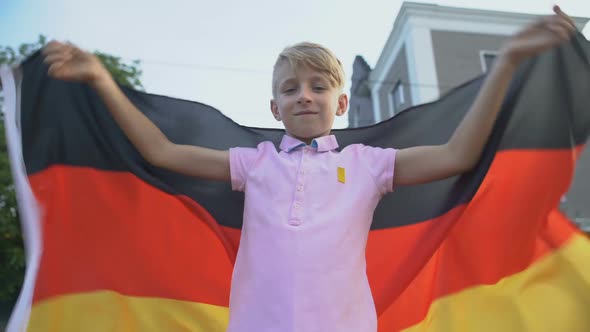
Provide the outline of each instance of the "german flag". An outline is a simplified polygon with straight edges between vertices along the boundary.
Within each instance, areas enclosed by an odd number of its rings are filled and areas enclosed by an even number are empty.
[[[230,279],[240,237],[244,197],[226,184],[185,177],[149,165],[130,144],[94,91],[85,85],[48,79],[40,54],[33,55],[20,66],[16,75],[3,71],[7,127],[14,174],[27,248],[28,266],[25,284],[8,329],[15,332],[26,326],[31,331],[224,331],[227,325]],[[378,314],[379,331],[590,331],[590,241],[557,209],[561,198],[571,183],[576,159],[590,133],[590,45],[580,34],[572,42],[525,63],[514,77],[491,138],[476,169],[468,174],[423,185],[400,187],[383,198],[375,213],[366,249],[367,271]],[[215,109],[199,103],[125,90],[129,98],[174,142],[224,150],[236,146],[254,147],[263,140],[279,144],[283,131],[240,126]],[[473,102],[484,77],[463,84],[436,102],[411,108],[386,121],[370,127],[333,131],[342,147],[354,143],[397,148],[446,142]]]

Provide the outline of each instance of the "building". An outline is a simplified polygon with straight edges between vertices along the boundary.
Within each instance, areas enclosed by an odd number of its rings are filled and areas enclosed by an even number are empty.
[[[354,61],[350,96],[349,127],[367,126],[387,119],[409,107],[435,100],[453,88],[482,74],[490,68],[499,48],[508,38],[526,25],[538,19],[538,15],[452,7],[408,2],[404,2],[395,20],[390,35],[374,68],[371,68],[361,56],[357,56]],[[590,151],[585,151],[579,161],[574,182],[569,192],[562,200],[562,209],[572,218],[580,222],[590,233]],[[582,30],[589,18],[573,17],[578,29]]]

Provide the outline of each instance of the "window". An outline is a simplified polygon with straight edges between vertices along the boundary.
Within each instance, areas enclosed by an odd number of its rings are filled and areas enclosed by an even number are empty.
[[[404,88],[400,81],[394,90],[396,97],[400,104],[404,104],[405,103],[404,96]]]
[[[485,50],[480,50],[480,60],[482,68],[482,72],[487,72],[492,66],[495,59],[499,52],[495,51]]]
[[[390,99],[391,97],[392,115],[393,115],[402,110],[401,109],[401,108],[405,102],[404,87],[401,81],[397,81],[391,93]]]

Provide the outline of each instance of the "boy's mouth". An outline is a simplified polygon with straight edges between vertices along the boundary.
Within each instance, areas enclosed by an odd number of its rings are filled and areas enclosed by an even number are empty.
[[[301,111],[303,112],[299,112],[295,114],[295,116],[306,115],[313,115],[317,114],[317,112],[309,111]]]

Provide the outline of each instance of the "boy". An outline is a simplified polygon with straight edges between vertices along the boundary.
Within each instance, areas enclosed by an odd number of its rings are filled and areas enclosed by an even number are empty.
[[[569,17],[555,7],[555,14],[526,28],[516,35],[504,46],[471,109],[448,142],[444,145],[415,147],[401,150],[375,148],[357,144],[350,145],[338,152],[336,138],[329,134],[335,117],[343,115],[348,108],[348,97],[342,93],[344,74],[340,63],[330,51],[316,44],[302,43],[283,50],[274,66],[271,107],[273,116],[284,123],[286,132],[278,153],[271,142],[263,142],[256,148],[235,148],[224,151],[174,144],[127,99],[101,64],[95,57],[72,46],[53,42],[44,49],[50,75],[56,78],[86,82],[96,89],[117,122],[144,158],[156,166],[196,177],[231,182],[233,190],[245,191],[244,224],[232,280],[229,331],[377,331],[377,318],[365,270],[365,246],[374,209],[382,196],[398,185],[416,184],[445,178],[469,171],[476,164],[490,133],[511,78],[519,63],[568,39],[576,28]]]

